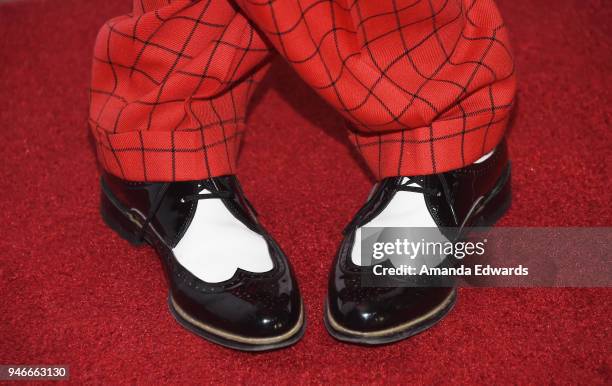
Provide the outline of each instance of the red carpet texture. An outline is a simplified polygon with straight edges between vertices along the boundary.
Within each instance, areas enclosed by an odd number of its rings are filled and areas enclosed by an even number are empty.
[[[337,343],[323,330],[322,311],[328,270],[343,228],[364,200],[372,184],[347,140],[340,118],[313,94],[282,62],[278,62],[255,99],[239,167],[239,176],[264,222],[289,255],[301,284],[308,315],[308,329],[304,339],[292,348],[267,354],[245,354],[215,346],[187,332],[173,321],[166,308],[166,287],[158,260],[151,249],[133,249],[103,226],[98,213],[98,172],[86,126],[91,49],[97,29],[108,18],[129,11],[129,0],[95,1],[0,1],[0,181],[1,260],[0,269],[0,364],[69,364],[72,383],[172,383],[176,384],[229,383],[430,383],[525,384],[558,383],[611,384],[611,291],[607,289],[464,289],[454,312],[438,326],[402,343],[378,348],[366,348]],[[611,113],[612,3],[605,1],[503,0],[499,6],[511,30],[519,78],[519,102],[509,140],[514,169],[514,203],[502,226],[611,226]]]

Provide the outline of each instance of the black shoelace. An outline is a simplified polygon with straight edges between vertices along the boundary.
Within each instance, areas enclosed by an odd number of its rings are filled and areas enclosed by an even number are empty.
[[[421,177],[406,177],[407,180],[396,185],[397,190],[413,192],[439,197],[443,194],[450,208],[452,216],[458,225],[458,221],[453,204],[453,199],[450,188],[445,178],[440,174],[437,175],[442,187],[442,192],[437,188],[424,186],[424,179]]]
[[[155,196],[149,212],[137,234],[137,240],[141,241],[144,240],[145,233],[147,228],[153,219],[159,209],[171,183],[165,183]],[[230,199],[234,198],[234,193],[230,191],[220,191],[216,190],[209,193],[200,193],[187,195],[179,199],[181,203],[184,203],[205,199]],[[199,186],[203,189],[210,189],[206,186]]]
[[[433,187],[425,186],[425,179],[419,176],[405,177],[399,177],[399,182],[390,186],[390,188],[395,190],[413,192],[432,196],[439,197],[443,194],[450,208],[454,219],[458,221],[452,204],[453,203],[451,191],[445,179],[440,175],[438,175],[443,190]],[[367,204],[359,210],[351,222],[344,228],[344,234],[347,234],[358,228],[359,224],[358,223],[368,210],[369,206]]]
[[[424,184],[423,178],[419,177],[400,177],[401,180],[407,179],[406,180],[395,185],[396,190],[412,192],[419,193],[436,196],[440,196],[441,192],[437,189],[432,187],[425,187]]]
[[[222,199],[230,199],[234,198],[234,193],[230,191],[217,191],[209,193],[199,193],[185,196],[180,199],[181,203],[200,200],[205,199],[211,199],[215,198]]]

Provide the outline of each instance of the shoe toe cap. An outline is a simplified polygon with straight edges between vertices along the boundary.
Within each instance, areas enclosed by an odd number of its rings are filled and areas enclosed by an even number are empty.
[[[292,278],[288,278],[284,281],[268,280],[259,280],[255,278],[246,279],[236,285],[225,288],[219,288],[215,291],[206,291],[183,284],[173,286],[172,301],[180,316],[196,327],[214,334],[231,336],[237,339],[264,339],[293,334],[300,329],[303,322],[303,311],[300,295],[295,285],[285,285],[293,282]]]
[[[453,288],[363,288],[358,291],[342,292],[335,296],[331,295],[328,299],[328,312],[327,317],[337,329],[358,332],[378,332],[406,327],[407,328],[423,319],[427,319],[437,312],[451,295]]]

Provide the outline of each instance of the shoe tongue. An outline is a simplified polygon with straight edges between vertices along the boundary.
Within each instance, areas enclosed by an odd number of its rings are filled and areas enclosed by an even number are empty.
[[[411,181],[413,182],[407,183],[412,180],[408,177],[400,177],[400,184],[408,186],[412,186],[416,187],[420,186],[413,180]]]
[[[403,185],[413,187],[423,187],[424,183],[424,179],[421,177],[410,177],[403,176],[399,177],[399,185]]]
[[[197,189],[199,190],[199,194],[205,190],[212,193],[217,192],[225,191],[228,190],[225,185],[214,179],[205,179],[207,180],[199,181]]]
[[[215,190],[212,184],[199,183],[197,187],[197,188],[198,193],[201,193],[205,191],[210,192]]]

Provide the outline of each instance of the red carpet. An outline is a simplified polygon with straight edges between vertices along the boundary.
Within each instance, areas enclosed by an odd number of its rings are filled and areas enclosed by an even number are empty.
[[[455,311],[438,326],[401,344],[371,349],[337,343],[326,334],[322,322],[322,306],[328,269],[343,227],[365,198],[371,184],[349,147],[339,119],[280,62],[256,99],[240,164],[240,178],[263,220],[292,259],[305,298],[309,326],[304,340],[292,348],[268,354],[245,354],[218,347],[189,334],[173,321],[166,308],[166,285],[153,250],[133,248],[106,229],[99,217],[96,165],[86,126],[90,53],[96,31],[103,21],[129,9],[129,0],[89,2],[67,1],[17,1],[0,3],[0,140],[2,144],[0,214],[2,224],[0,278],[0,364],[69,364],[72,382],[135,383],[363,383],[562,383],[611,384],[611,291],[602,289],[463,289]],[[525,226],[611,226],[612,143],[610,93],[612,49],[611,3],[602,1],[547,1],[503,0],[500,5],[513,36],[520,86],[520,100],[510,139],[514,170],[514,205],[502,225]]]

